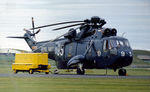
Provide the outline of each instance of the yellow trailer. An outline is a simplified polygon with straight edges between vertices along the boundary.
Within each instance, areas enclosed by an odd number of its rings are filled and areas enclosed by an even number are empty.
[[[13,69],[14,73],[17,73],[21,71],[22,72],[29,72],[29,74],[33,74],[35,72],[45,72],[45,74],[49,74],[50,71],[49,70],[51,67],[49,63],[48,65],[48,54],[46,53],[17,53],[15,56],[15,63],[12,64],[12,71]]]

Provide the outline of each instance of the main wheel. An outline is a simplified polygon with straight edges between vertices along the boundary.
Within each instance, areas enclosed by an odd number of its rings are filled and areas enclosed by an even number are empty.
[[[31,68],[29,71],[29,74],[33,74],[34,72]]]
[[[120,77],[121,76],[126,76],[127,74],[127,73],[126,69],[119,69],[118,73]]]
[[[86,74],[85,73],[85,72],[84,68],[80,69],[82,68],[77,68],[77,74],[82,75]]]
[[[56,68],[56,70],[54,70],[54,74],[59,74],[59,72]]]

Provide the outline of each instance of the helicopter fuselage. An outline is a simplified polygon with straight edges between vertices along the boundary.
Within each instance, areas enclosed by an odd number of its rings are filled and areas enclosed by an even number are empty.
[[[132,58],[133,58],[132,54],[132,50],[129,44],[128,40],[122,37],[114,36],[106,37],[102,37],[102,32],[101,32],[97,30],[94,34],[81,40],[77,41],[71,41],[65,38],[57,40],[53,42],[49,42],[50,43],[44,46],[39,49],[39,52],[44,52],[49,53],[49,58],[56,61],[57,68],[62,69],[66,69],[68,68],[67,64],[69,60],[75,56],[79,55],[83,55],[90,45],[90,42],[93,41],[93,45],[90,48],[85,56],[85,58],[83,62],[82,60],[83,66],[83,67],[87,69],[96,68],[107,68],[116,69],[124,67],[130,65],[132,62]],[[39,47],[43,44],[48,42],[46,41],[45,42],[41,42],[39,46]],[[76,68],[76,66],[74,67],[69,67],[72,68]],[[38,47],[38,44],[37,45]]]

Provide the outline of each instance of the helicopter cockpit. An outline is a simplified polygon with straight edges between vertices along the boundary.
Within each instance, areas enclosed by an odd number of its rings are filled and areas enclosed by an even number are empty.
[[[130,47],[128,40],[124,39],[125,40],[110,40],[110,43],[112,47],[117,48],[115,47],[125,46]]]
[[[126,39],[119,39],[109,38],[111,39],[106,39],[104,40],[103,49],[105,51],[115,48],[128,47],[130,48],[130,45],[128,40]]]

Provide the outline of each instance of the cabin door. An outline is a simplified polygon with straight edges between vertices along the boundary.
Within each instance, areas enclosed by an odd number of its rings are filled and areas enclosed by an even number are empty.
[[[76,55],[77,47],[77,43],[75,42],[71,42],[73,43],[66,44],[65,47],[65,61],[69,61],[72,57]]]
[[[107,67],[108,63],[109,65],[110,59],[110,45],[109,40],[104,40],[103,43],[103,49],[102,58],[103,60],[102,61],[104,65],[102,66]]]

